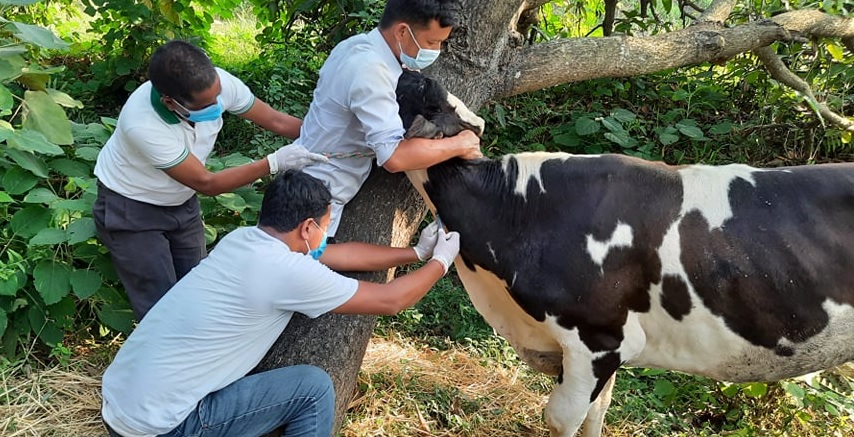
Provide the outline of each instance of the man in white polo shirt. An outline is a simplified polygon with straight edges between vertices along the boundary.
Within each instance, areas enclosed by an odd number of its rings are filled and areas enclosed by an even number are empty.
[[[296,312],[315,318],[329,311],[341,314],[394,314],[418,302],[446,272],[459,251],[459,233],[442,231],[435,223],[425,228],[415,248],[397,248],[353,242],[325,246],[332,197],[323,182],[300,171],[289,170],[276,177],[265,192],[258,226],[239,228],[227,234],[201,263],[183,278],[155,305],[124,343],[102,378],[102,416],[111,436],[259,436],[284,426],[286,436],[330,436],[334,420],[334,392],[330,377],[318,367],[303,365],[286,367],[246,376],[260,361]],[[423,266],[384,284],[353,280],[334,271],[375,271],[419,261],[427,261]]]
[[[214,173],[205,169],[205,161],[212,151],[223,124],[221,113],[226,111],[252,121],[265,129],[289,138],[296,138],[302,120],[276,110],[254,96],[244,83],[224,70],[215,67],[201,49],[183,41],[170,41],[157,49],[149,60],[149,79],[132,93],[119,115],[115,131],[98,155],[95,170],[99,187],[93,212],[99,238],[109,250],[117,272],[127,293],[136,318],[140,320],[165,292],[199,262],[206,255],[204,231],[196,192],[214,196],[251,183],[264,176],[278,171],[326,161],[324,157],[309,152],[300,145],[285,146],[261,160]]]
[[[404,129],[397,110],[396,87],[403,66],[416,71],[427,67],[438,57],[442,44],[449,36],[460,8],[459,0],[388,0],[378,28],[370,32],[351,37],[337,45],[330,54],[319,73],[319,78],[308,113],[305,117],[297,143],[316,153],[323,153],[331,157],[328,162],[307,168],[305,172],[329,182],[333,197],[330,236],[335,237],[343,208],[356,194],[370,173],[374,156],[378,165],[391,172],[425,168],[455,157],[470,159],[482,157],[478,135],[466,130],[455,136],[441,139],[404,138]]]

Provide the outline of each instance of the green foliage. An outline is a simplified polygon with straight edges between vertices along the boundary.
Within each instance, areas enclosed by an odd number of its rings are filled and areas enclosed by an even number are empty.
[[[84,125],[70,122],[63,108],[81,108],[82,103],[48,85],[58,69],[40,67],[41,54],[47,50],[65,50],[68,46],[47,29],[37,26],[3,20],[0,41],[6,49],[0,53],[0,144],[0,239],[3,243],[0,251],[0,355],[15,357],[19,346],[32,343],[34,338],[53,349],[54,353],[63,353],[61,343],[67,334],[82,326],[102,323],[114,329],[129,328],[129,322],[112,318],[106,313],[127,311],[127,304],[113,286],[115,278],[109,259],[95,239],[95,227],[90,211],[96,195],[92,168],[98,149],[109,135],[110,119],[100,123]],[[80,312],[90,317],[78,320]]]
[[[264,44],[279,44],[294,40],[298,32],[298,39],[315,42],[318,51],[327,52],[336,44],[349,36],[369,30],[377,24],[381,15],[385,2],[380,0],[251,0],[255,7],[255,12],[260,22],[266,25],[258,38]]]

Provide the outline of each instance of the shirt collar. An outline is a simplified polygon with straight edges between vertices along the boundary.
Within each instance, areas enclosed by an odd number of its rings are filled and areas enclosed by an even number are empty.
[[[381,33],[380,32],[379,28],[375,28],[370,32],[368,34],[368,38],[371,44],[376,48],[378,52],[382,54],[384,62],[388,65],[389,68],[399,76],[403,72],[400,62],[396,57]]]
[[[151,85],[151,89],[150,98],[151,104],[156,113],[160,116],[162,120],[168,124],[176,124],[180,123],[180,119],[170,110],[162,103],[160,93]]]

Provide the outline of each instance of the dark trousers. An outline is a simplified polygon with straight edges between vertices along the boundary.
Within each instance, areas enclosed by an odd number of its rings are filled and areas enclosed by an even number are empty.
[[[200,262],[206,254],[204,231],[198,199],[195,195],[183,204],[176,206],[158,206],[129,199],[107,188],[99,182],[97,199],[92,210],[99,239],[109,250],[116,271],[125,289],[135,316],[140,321],[148,311],[175,283]]]

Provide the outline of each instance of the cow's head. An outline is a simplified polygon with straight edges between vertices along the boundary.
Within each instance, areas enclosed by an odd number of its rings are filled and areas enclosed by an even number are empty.
[[[456,135],[463,130],[468,129],[482,136],[485,121],[469,110],[459,99],[446,91],[438,82],[418,72],[404,69],[399,79],[396,91],[400,117],[406,130],[405,138],[439,138]]]

